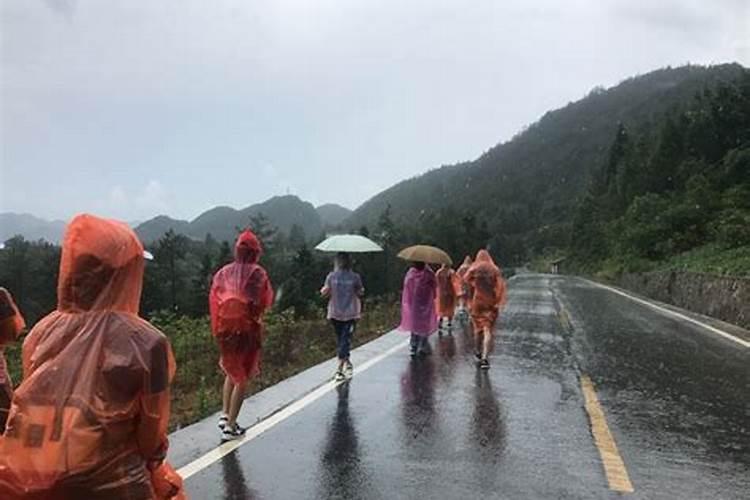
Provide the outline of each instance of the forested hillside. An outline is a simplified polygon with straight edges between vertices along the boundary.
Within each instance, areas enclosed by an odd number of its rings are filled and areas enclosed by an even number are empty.
[[[352,211],[342,206],[335,204],[325,204],[317,207],[316,209],[321,219],[321,221],[325,227],[333,227],[337,226],[346,220],[351,215]]]
[[[570,241],[573,217],[581,197],[585,194],[593,175],[608,158],[610,146],[620,125],[629,130],[647,131],[661,127],[661,121],[667,113],[676,114],[693,103],[694,97],[740,77],[744,70],[737,63],[710,67],[690,66],[663,69],[629,79],[610,89],[594,89],[583,99],[546,114],[538,121],[509,141],[492,148],[475,161],[437,169],[416,178],[404,181],[379,194],[359,207],[347,221],[348,227],[372,229],[388,206],[394,223],[408,231],[446,223],[445,219],[471,216],[474,226],[487,230],[487,242],[503,264],[519,263],[542,253],[566,249]]]
[[[649,269],[656,263],[702,248],[702,254],[722,254],[726,256],[723,268],[710,269],[750,275],[750,128],[750,72],[746,72],[740,78],[702,91],[681,106],[672,109],[660,120],[652,125],[629,126],[619,123],[607,158],[595,173],[585,195],[578,205],[573,221],[570,251],[574,264],[579,268],[597,269],[605,267],[615,272]]]

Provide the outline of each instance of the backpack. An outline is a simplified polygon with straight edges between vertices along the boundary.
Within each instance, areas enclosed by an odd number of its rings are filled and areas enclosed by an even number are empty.
[[[224,337],[237,333],[250,331],[256,322],[250,315],[252,305],[250,300],[242,292],[232,292],[227,291],[218,294],[218,300],[216,328],[214,330],[215,337]]]

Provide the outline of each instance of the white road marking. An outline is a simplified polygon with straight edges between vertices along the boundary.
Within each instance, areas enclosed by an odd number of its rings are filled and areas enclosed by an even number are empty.
[[[338,385],[345,382],[335,382],[331,381],[325,383],[311,392],[249,428],[242,439],[226,442],[206,453],[202,456],[177,470],[184,480],[209,466],[240,447],[306,407],[334,389]],[[356,370],[355,376],[363,372],[382,360],[407,346],[409,342],[402,342],[397,345],[359,365]]]
[[[651,308],[691,323],[704,328],[727,339],[735,342],[746,348],[750,348],[750,342],[744,340],[729,333],[723,331],[717,328],[682,314],[660,306],[626,293],[615,288],[588,280],[584,280],[592,284],[605,289]]]

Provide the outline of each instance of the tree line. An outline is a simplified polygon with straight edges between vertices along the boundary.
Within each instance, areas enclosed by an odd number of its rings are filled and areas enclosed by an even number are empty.
[[[672,110],[656,123],[633,129],[619,124],[607,158],[596,172],[584,197],[579,201],[572,224],[568,251],[577,266],[594,269],[609,261],[625,272],[642,270],[670,257],[708,244],[727,249],[750,245],[750,73],[746,72],[739,79],[700,92],[686,105]]]
[[[146,246],[155,258],[147,262],[140,310],[147,318],[163,311],[194,317],[202,317],[208,313],[208,295],[213,274],[233,258],[233,241],[217,241],[210,234],[202,241],[193,239],[169,229],[162,237]],[[369,237],[382,245],[385,251],[381,253],[355,255],[355,268],[363,277],[368,296],[395,300],[407,264],[394,256],[402,247],[417,243],[435,244],[444,248],[458,260],[486,245],[490,235],[485,224],[469,214],[448,210],[437,213],[419,215],[417,224],[409,226],[396,224],[391,217],[390,208],[385,209],[372,229],[362,225],[356,232]],[[262,213],[248,218],[246,227],[252,229],[263,242],[264,252],[260,262],[267,270],[277,293],[275,311],[290,311],[296,318],[319,314],[325,304],[318,292],[332,265],[331,255],[315,251],[313,245],[325,237],[323,233],[315,239],[306,239],[303,229],[292,227],[288,234],[278,231]],[[56,307],[56,288],[61,247],[42,240],[29,242],[19,235],[5,241],[5,248],[0,251],[0,282],[13,293],[31,324]]]

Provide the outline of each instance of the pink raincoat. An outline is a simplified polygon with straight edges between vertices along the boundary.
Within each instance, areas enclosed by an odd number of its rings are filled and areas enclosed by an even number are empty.
[[[436,331],[438,327],[438,319],[435,308],[435,302],[437,290],[437,280],[434,272],[427,266],[421,270],[410,268],[405,277],[402,294],[401,319],[399,330],[412,333],[421,336],[428,336]]]

